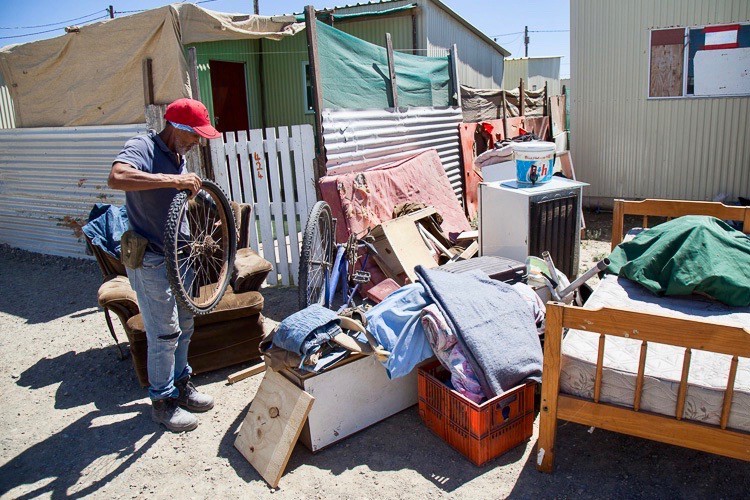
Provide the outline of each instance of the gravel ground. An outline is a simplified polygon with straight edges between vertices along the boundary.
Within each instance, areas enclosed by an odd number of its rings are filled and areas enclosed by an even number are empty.
[[[734,498],[746,498],[750,485],[747,463],[607,432],[566,423],[559,427],[556,472],[551,475],[537,473],[531,458],[538,422],[531,440],[482,467],[475,467],[424,427],[414,406],[315,455],[297,444],[278,490],[271,490],[233,446],[234,436],[260,383],[260,374],[229,387],[225,378],[243,365],[196,377],[196,385],[217,398],[216,408],[200,416],[201,424],[195,432],[174,435],[159,428],[149,419],[146,392],[138,386],[129,359],[120,362],[95,297],[101,278],[94,261],[49,257],[0,246],[0,392],[4,402],[0,415],[0,495],[5,498],[92,496],[105,498],[168,497],[395,498]],[[264,289],[267,317],[279,321],[294,310],[297,298],[295,288]],[[582,267],[608,253],[607,241],[585,240],[582,246]]]

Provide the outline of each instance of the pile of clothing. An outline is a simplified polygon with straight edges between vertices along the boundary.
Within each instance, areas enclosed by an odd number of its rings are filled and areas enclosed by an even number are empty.
[[[455,274],[436,269],[429,270],[419,266],[415,269],[420,281],[401,288],[367,312],[367,329],[390,354],[384,364],[390,378],[394,378],[408,374],[419,363],[435,354],[451,373],[451,385],[464,396],[477,403],[503,393],[525,380],[541,381],[542,351],[536,324],[541,310],[535,310],[516,286],[497,281],[478,271]]]

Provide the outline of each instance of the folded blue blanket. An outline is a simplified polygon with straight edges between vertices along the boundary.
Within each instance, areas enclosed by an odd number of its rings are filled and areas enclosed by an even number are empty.
[[[526,379],[541,381],[543,355],[534,319],[526,302],[510,285],[491,279],[480,271],[455,274],[435,269],[431,270],[418,266],[415,270],[426,292],[443,313],[449,325],[455,333],[469,362],[477,375],[485,395],[489,398],[507,391]]]

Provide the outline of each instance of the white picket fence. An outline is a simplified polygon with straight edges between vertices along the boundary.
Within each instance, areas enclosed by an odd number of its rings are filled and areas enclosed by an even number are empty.
[[[273,128],[260,129],[225,133],[224,137],[210,141],[210,146],[215,179],[233,201],[252,204],[255,224],[250,224],[250,245],[275,267],[266,280],[271,285],[296,285],[299,266],[301,238],[299,231],[305,227],[310,208],[316,201],[316,195],[313,166],[314,152],[314,138],[312,126],[307,125]]]

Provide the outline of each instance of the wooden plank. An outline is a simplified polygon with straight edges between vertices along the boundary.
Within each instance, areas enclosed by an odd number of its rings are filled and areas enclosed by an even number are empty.
[[[463,183],[464,188],[463,197],[465,202],[464,207],[465,212],[470,220],[474,219],[478,212],[478,185],[483,179],[481,175],[481,170],[476,169],[474,165],[475,155],[475,132],[477,128],[477,124],[473,123],[461,123],[459,126],[459,135],[461,147],[461,158],[464,176]]]
[[[643,412],[636,413],[629,409],[601,403],[596,403],[561,394],[558,399],[557,415],[560,419],[634,436],[729,457],[750,461],[750,434],[741,432],[720,429],[720,427],[686,421],[678,421],[671,417]]]
[[[227,383],[230,385],[263,372],[266,370],[266,366],[265,362],[261,361],[261,362],[232,374],[227,377]]]
[[[269,285],[276,285],[278,281],[278,262],[276,256],[272,228],[270,205],[270,197],[267,179],[267,173],[262,130],[251,130],[248,142],[248,151],[251,163],[251,174],[255,184],[257,199],[256,210],[259,221],[262,250],[263,255],[266,260],[272,263],[273,269],[267,278]]]
[[[240,138],[240,142],[236,147],[241,153],[239,156],[239,165],[238,170],[234,173],[233,178],[237,184],[240,177],[245,181],[243,184],[243,191],[237,196],[245,202],[251,205],[252,209],[249,223],[250,245],[256,252],[259,251],[259,244],[257,232],[256,219],[257,206],[254,199],[253,189],[254,181],[251,172],[251,168],[249,155],[247,131],[238,132]],[[241,189],[238,185],[235,189]]]
[[[388,94],[389,92],[389,105],[393,108],[398,108],[398,95],[394,62],[394,58],[391,34],[386,32],[385,36],[386,46],[389,77]]]
[[[519,109],[520,117],[526,116],[525,115],[525,99],[524,82],[523,78],[521,78],[519,84]]]
[[[392,278],[401,285],[406,284],[405,277],[412,283],[416,282],[417,277],[414,269],[418,264],[428,268],[437,267],[437,263],[432,256],[428,248],[423,241],[413,219],[408,216],[386,221],[373,229],[372,234],[375,240],[374,245],[379,252],[375,256],[377,262],[394,273],[398,278]]]
[[[647,342],[643,341],[641,345],[639,362],[636,383],[633,408],[636,412],[640,410],[640,406],[642,395],[644,380],[645,368],[647,353]]]
[[[294,211],[299,215],[300,221],[300,229],[304,230],[309,212],[312,207],[308,205],[307,190],[308,188],[306,184],[304,158],[301,126],[297,125],[291,127],[291,143],[292,155],[294,162],[294,176],[297,189],[297,204]]]
[[[509,129],[508,131],[507,110],[507,102],[505,89],[501,91],[502,101],[502,115],[503,131],[504,137],[508,137]]]
[[[214,179],[219,186],[223,189],[227,196],[231,196],[229,181],[227,170],[227,163],[224,136],[219,138],[209,140],[209,144],[211,153],[211,160],[213,168]]]
[[[599,402],[601,390],[603,371],[603,363],[605,344],[605,335],[601,334],[599,337],[598,346],[598,351],[596,369],[594,389],[594,401]]]
[[[307,5],[304,10],[305,16],[305,22],[308,51],[308,59],[310,68],[311,82],[313,98],[313,105],[315,125],[316,153],[322,154],[324,150],[324,143],[322,123],[322,117],[323,103],[321,82],[320,65],[318,54],[318,42],[315,10],[312,5]],[[315,179],[317,181],[317,172]]]
[[[561,133],[565,132],[565,118],[564,116],[566,99],[564,95],[560,96],[550,96],[550,110],[551,132],[554,137]]]
[[[649,79],[649,97],[667,97],[682,96],[683,92],[684,45],[682,43],[671,45],[659,45],[651,47]]]
[[[297,387],[278,373],[271,371],[267,371],[255,397],[241,426],[234,445],[273,489],[277,487],[307,417],[313,405],[314,397]]]
[[[237,141],[235,136],[235,132],[227,132],[224,134],[225,140],[225,150],[228,161],[228,167],[227,171],[229,179],[230,190],[227,194],[231,199],[245,203],[252,203],[252,198],[247,202],[243,197],[242,191],[240,188],[240,172],[238,162],[238,154],[241,159],[244,154],[244,148],[240,151],[238,151]],[[240,134],[246,134],[243,130]]]
[[[604,308],[590,309],[566,306],[564,313],[564,327],[595,332],[603,332],[609,335],[661,343],[670,345],[745,357],[750,357],[750,328],[721,325],[702,319],[684,319],[617,308]],[[690,336],[684,333],[690,331]]]
[[[733,356],[730,365],[730,370],[723,402],[720,423],[720,428],[725,429],[729,420],[736,376],[738,363],[738,356]]]
[[[675,414],[677,420],[682,420],[684,412],[684,408],[688,385],[689,372],[691,360],[692,352],[689,347],[685,352],[683,363],[682,375],[681,378],[679,388]]]
[[[144,98],[146,105],[151,105],[155,103],[154,94],[153,66],[151,58],[147,58],[143,60],[142,70],[143,74]]]
[[[730,206],[717,202],[652,199],[638,201],[623,200],[623,215],[645,215],[665,217],[678,217],[686,215],[706,215],[715,217],[720,219],[742,221],[750,220],[750,207],[736,206]],[[750,227],[748,230],[743,232],[750,233]]]
[[[187,51],[188,55],[187,61],[188,65],[189,80],[191,88],[191,95],[192,99],[200,101],[200,87],[198,75],[196,47],[189,47]]]
[[[613,206],[613,216],[612,231],[611,248],[612,252],[622,241],[624,236],[624,206],[625,200],[615,199]]]
[[[278,272],[281,276],[281,281],[283,286],[288,286],[290,282],[289,269],[289,262],[287,251],[286,238],[284,224],[284,215],[281,197],[281,182],[277,152],[277,144],[276,129],[272,128],[265,129],[267,160],[267,170],[271,197],[270,208],[275,229],[275,244],[278,255]]]
[[[308,205],[307,213],[318,200],[318,192],[317,188],[318,180],[315,164],[314,143],[313,129],[308,125],[302,125],[300,129],[301,131],[303,162],[303,177],[305,184],[305,189]]]
[[[559,396],[561,348],[563,327],[563,309],[561,304],[547,303],[546,318],[541,397],[539,433],[536,453],[538,470],[545,472],[551,472],[554,464],[555,447],[558,413],[558,400]]]
[[[292,280],[292,284],[296,284],[299,270],[300,252],[300,246],[301,242],[297,228],[297,223],[295,206],[294,183],[294,178],[290,154],[290,143],[288,127],[284,126],[278,129],[279,140],[277,141],[279,154],[281,161],[281,171],[284,189],[284,209],[286,216],[288,230],[289,246],[291,258],[291,267],[290,271]]]

